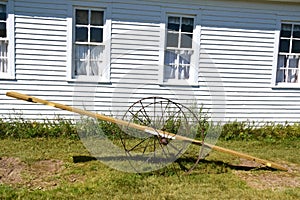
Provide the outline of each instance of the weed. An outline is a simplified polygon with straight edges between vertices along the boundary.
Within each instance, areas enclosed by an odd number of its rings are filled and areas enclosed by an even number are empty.
[[[272,142],[279,140],[292,140],[300,138],[300,124],[298,123],[291,124],[287,123],[281,124],[276,124],[273,122],[268,122],[263,124],[261,123],[250,122],[248,121],[244,122],[232,121],[234,122],[229,122],[222,126],[221,138],[227,140],[252,140],[250,139],[259,140],[264,140]]]
[[[15,118],[9,118],[0,119],[0,138],[10,138],[8,137],[17,138],[25,138],[48,137],[63,137],[67,138],[78,139],[76,127],[74,125],[71,120],[68,120],[57,117],[57,118],[53,120],[49,120],[45,119],[42,121],[32,121],[24,119],[20,116]]]
[[[118,139],[122,133],[122,128],[117,124],[110,122],[88,118],[84,118],[78,123],[74,123],[74,121],[57,117],[53,120],[45,119],[41,121],[33,121],[23,118],[21,114],[16,117],[0,118],[0,138],[19,138],[54,137],[61,137],[75,139],[79,139],[78,134],[90,134],[94,136],[104,135],[111,139]],[[193,109],[194,113],[197,118],[197,122],[195,122],[194,126],[190,127],[190,134],[195,135],[198,140],[208,133],[209,130],[221,129],[221,134],[220,138],[227,141],[232,140],[264,140],[269,142],[273,142],[279,140],[292,140],[300,138],[300,123],[292,123],[277,124],[273,122],[264,122],[266,123],[245,121],[241,122],[235,121],[227,123],[223,125],[214,125],[209,122],[208,113],[203,111],[203,106],[199,110]],[[182,122],[180,118],[177,119],[170,117],[165,123],[162,129],[172,133],[177,133]]]

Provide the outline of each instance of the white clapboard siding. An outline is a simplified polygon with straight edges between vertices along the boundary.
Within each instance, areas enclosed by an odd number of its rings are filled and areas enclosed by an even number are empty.
[[[216,93],[220,86],[215,86],[214,81],[222,81],[222,85],[225,96],[224,100],[215,96],[216,100],[212,100],[212,105],[207,107],[213,108],[217,106],[218,101],[225,101],[226,114],[224,114],[228,120],[235,115],[235,119],[241,120],[254,119],[255,113],[259,119],[271,119],[268,112],[274,110],[269,108],[260,107],[261,109],[249,105],[261,105],[264,100],[264,95],[253,97],[252,95],[256,90],[248,91],[248,88],[265,87],[269,87],[272,79],[272,69],[274,50],[274,29],[276,22],[273,14],[265,14],[250,10],[247,12],[244,8],[241,12],[237,10],[235,12],[229,8],[225,9],[221,8],[219,12],[212,8],[203,11],[202,16],[203,26],[201,34],[201,48],[202,55],[200,55],[200,75],[204,82],[208,84],[208,89],[210,93]],[[229,94],[227,90],[235,91],[235,88],[241,88],[239,92]],[[223,110],[213,109],[217,113],[222,114]],[[241,96],[241,92],[245,92],[245,96]],[[275,100],[271,97],[270,102],[266,100],[269,103]],[[248,107],[244,102],[249,103]],[[233,103],[233,99],[238,99]],[[260,70],[262,68],[265,70]]]
[[[158,83],[159,45],[160,47],[160,8],[152,5],[143,5],[142,1],[135,6],[129,3],[114,3],[112,10],[112,19],[113,17],[112,28],[111,75],[112,81],[116,80],[117,87],[123,87],[119,85],[127,85],[124,89],[125,98],[127,98],[135,92],[133,88],[137,88],[137,84],[142,86],[146,83]],[[115,96],[123,96],[121,91],[117,90]],[[153,91],[149,90],[145,93],[153,94]],[[121,109],[123,109],[122,105],[114,106]],[[139,97],[145,96],[142,93]],[[156,87],[155,93],[159,87]],[[115,101],[116,97],[112,100]]]
[[[269,1],[205,1],[189,0],[185,1],[123,0],[114,1],[100,0],[79,1],[75,0],[15,0],[14,6],[15,22],[15,54],[16,80],[0,80],[0,114],[5,115],[16,112],[22,112],[25,117],[32,119],[54,118],[58,115],[68,118],[73,118],[74,114],[45,106],[14,100],[5,96],[5,92],[14,90],[45,99],[117,116],[121,117],[130,105],[144,97],[155,96],[162,96],[184,104],[191,107],[196,103],[199,107],[203,106],[216,121],[240,120],[271,121],[282,123],[286,121],[295,122],[300,120],[300,97],[299,88],[275,88],[272,84],[275,47],[278,16],[294,21],[300,21],[300,4],[273,3]],[[101,5],[102,1],[105,8],[108,4],[111,23],[111,58],[110,81],[106,83],[75,82],[68,80],[68,71],[67,67],[68,59],[68,9],[74,5]],[[161,26],[165,10],[175,13],[189,14],[188,10],[199,11],[201,29],[198,83],[198,87],[162,85],[159,82],[159,69],[162,33]]]

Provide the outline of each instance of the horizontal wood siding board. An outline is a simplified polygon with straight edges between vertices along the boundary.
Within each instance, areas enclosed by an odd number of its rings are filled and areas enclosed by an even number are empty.
[[[112,43],[111,48],[114,49],[119,49],[131,51],[145,50],[154,51],[152,52],[157,52],[157,45],[153,46],[138,46],[133,44],[119,43]]]
[[[217,40],[226,41],[230,41],[234,43],[235,42],[255,42],[264,44],[265,43],[272,43],[274,42],[274,38],[260,38],[244,37],[226,36],[221,37],[218,35],[208,35],[202,34],[201,37],[201,39],[206,40],[214,40],[219,41]]]
[[[49,43],[49,44],[44,43],[42,44],[33,44],[29,42],[27,42],[23,40],[18,40],[18,44],[15,45],[15,50],[17,55],[19,51],[21,53],[25,51],[40,52],[47,52],[51,54],[56,54],[66,53],[65,48],[66,50],[66,45],[64,44],[58,43],[57,45]],[[59,45],[60,44],[62,45]]]
[[[138,55],[136,56],[143,55],[156,56],[156,59],[158,55],[159,57],[159,52],[157,51],[150,50],[146,49],[142,49],[142,48],[134,50],[126,48],[122,49],[123,48],[115,48],[111,50],[112,55],[113,54],[124,55]]]
[[[50,2],[51,1],[32,1],[34,0],[28,1],[24,1],[16,0],[15,3],[15,11],[18,15],[35,16],[54,16],[52,15],[59,16],[66,16],[67,12],[66,7],[66,3],[63,1],[59,1],[55,0]]]
[[[249,31],[244,29],[242,32],[240,29],[236,29],[232,28],[229,30],[222,29],[218,29],[212,30],[213,29],[207,30],[204,27],[201,32],[202,36],[205,35],[217,35],[227,37],[235,37],[250,38],[269,39],[274,39],[274,32],[266,31],[265,32],[261,31]]]
[[[115,21],[113,21],[112,28],[112,33],[114,33],[114,31],[128,30],[132,31],[136,31],[153,32],[158,32],[161,30],[157,29],[160,27],[159,26],[152,23],[143,23],[145,24],[137,23],[126,23]]]
[[[52,17],[34,16],[35,17],[28,15],[20,15],[17,13],[15,13],[15,23],[17,23],[21,26],[23,23],[26,24],[46,24],[59,26],[59,25],[63,26],[66,24],[66,20],[65,17],[62,17],[60,18],[52,16]]]
[[[231,45],[220,44],[220,45],[209,43],[205,43],[205,41],[201,41],[201,47],[203,52],[209,53],[209,50],[214,51],[222,51],[223,49],[223,53],[227,53],[228,54],[227,52],[231,53],[233,51],[238,51],[243,52],[247,54],[255,54],[255,55],[263,53],[266,54],[268,53],[269,57],[271,53],[274,53],[274,47],[270,47],[266,46],[267,47],[259,46],[261,47],[253,46],[249,46],[252,44],[248,44],[248,46],[243,45],[239,45],[235,43],[231,43]]]
[[[66,51],[64,49],[67,47],[65,46],[61,47],[63,48],[53,48],[53,47],[46,50],[47,49],[42,49],[36,50],[33,48],[28,48],[27,44],[22,47],[20,46],[16,47],[16,54],[24,55],[37,56],[52,56],[64,57],[65,59],[66,55]]]
[[[235,41],[228,40],[224,40],[220,37],[219,36],[219,40],[214,40],[209,38],[207,39],[202,38],[201,41],[201,45],[214,45],[229,46],[236,47],[234,46],[241,47],[247,47],[260,48],[258,47],[265,48],[274,48],[274,43],[266,43],[262,41],[261,43],[245,41],[239,41],[235,40]]]
[[[55,35],[45,35],[35,34],[29,35],[25,33],[16,33],[15,36],[16,38],[29,39],[40,40],[55,41],[53,42],[57,41],[61,41],[65,42],[66,41],[65,37],[63,37]]]

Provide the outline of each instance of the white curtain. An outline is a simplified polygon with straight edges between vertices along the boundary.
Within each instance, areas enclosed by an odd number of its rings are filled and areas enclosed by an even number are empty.
[[[7,41],[0,41],[0,72],[5,73],[9,72],[8,71],[7,60]]]
[[[165,62],[164,71],[164,78],[167,79],[173,79],[175,78],[175,74],[176,68],[175,63],[177,56],[174,51],[165,51],[165,59],[164,64]]]
[[[278,59],[277,72],[277,83],[284,82],[285,82],[285,72],[284,74],[285,69],[284,69],[286,65],[287,57],[285,56],[279,55]]]
[[[291,56],[279,55],[278,60],[277,80],[277,82],[297,83],[298,82],[299,66],[299,57],[297,56]]]
[[[96,46],[80,45],[76,45],[75,50],[75,75],[81,75],[96,76],[101,74],[102,68],[101,70],[101,65],[103,60],[103,56],[104,46]]]
[[[192,18],[182,18],[182,23],[183,25],[194,26],[194,19]]]
[[[171,24],[175,24],[179,25],[180,23],[180,18],[178,17],[169,17],[168,19],[168,23]]]
[[[291,58],[289,58],[289,67],[288,78],[288,82],[295,83],[299,82],[298,81],[298,77],[299,63],[299,58],[295,57]]]
[[[90,75],[93,76],[101,75],[104,69],[101,69],[103,58],[103,56],[104,46],[91,46],[90,51]]]
[[[88,49],[89,49],[87,45],[76,45],[75,50],[75,75],[87,75],[88,57]]]
[[[190,71],[190,61],[191,55],[186,52],[182,53],[184,54],[180,54],[179,59],[179,65],[178,78],[181,79],[189,79]]]
[[[167,79],[189,79],[190,75],[190,63],[192,51],[178,50],[174,50],[176,51],[165,51],[165,59],[164,74],[164,78]],[[180,58],[179,59],[179,60],[176,59]]]

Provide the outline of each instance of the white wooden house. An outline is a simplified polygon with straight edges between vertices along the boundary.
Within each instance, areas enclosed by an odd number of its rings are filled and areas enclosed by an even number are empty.
[[[299,70],[300,40],[300,0],[262,0],[258,1],[230,0],[187,0],[183,1],[169,0],[96,0],[81,1],[77,0],[0,0],[0,114],[4,116],[22,112],[26,118],[51,118],[56,115],[63,117],[71,117],[70,113],[43,106],[11,99],[5,96],[5,92],[13,90],[64,104],[81,106],[98,112],[119,115],[132,103],[141,98],[151,96],[161,96],[173,99],[182,103],[202,105],[212,113],[215,120],[246,120],[284,122],[295,122],[300,120],[300,93]]]

